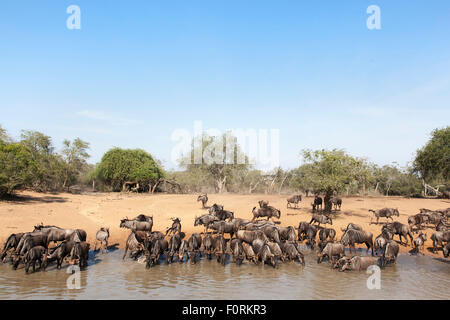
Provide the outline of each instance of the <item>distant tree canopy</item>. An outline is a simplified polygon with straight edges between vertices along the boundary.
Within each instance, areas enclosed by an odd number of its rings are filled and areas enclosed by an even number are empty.
[[[157,183],[158,180],[164,176],[164,172],[158,163],[153,159],[152,155],[141,149],[129,149],[113,148],[104,154],[101,161],[98,165],[95,171],[94,177],[109,186],[115,191],[121,191],[124,183],[130,181],[138,183],[144,187],[150,188],[151,185]]]
[[[25,147],[16,143],[6,144],[0,141],[0,196],[11,194],[17,189],[20,189],[26,186],[32,181],[32,173],[36,167],[36,163],[31,158],[30,151]]]
[[[438,184],[449,184],[450,176],[450,125],[442,129],[435,129],[431,134],[431,138],[424,147],[418,150],[413,164],[413,170],[418,173],[426,182]]]
[[[192,142],[192,148],[190,153],[184,156],[179,160],[180,166],[193,176],[194,175],[205,181],[212,181],[216,192],[221,193],[228,190],[239,177],[246,174],[251,167],[248,158],[241,149],[236,138],[229,133],[219,136],[211,136],[204,134],[199,137],[195,137]],[[199,159],[195,156],[199,154]]]

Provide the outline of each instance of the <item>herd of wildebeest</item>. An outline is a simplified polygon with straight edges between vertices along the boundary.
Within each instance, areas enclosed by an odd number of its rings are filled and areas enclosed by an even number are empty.
[[[208,213],[195,218],[193,226],[204,226],[204,232],[194,233],[187,239],[182,231],[180,218],[172,218],[172,225],[164,232],[153,230],[153,217],[141,214],[132,219],[125,218],[120,221],[120,228],[131,229],[126,242],[123,260],[127,257],[144,262],[147,269],[160,262],[164,255],[167,265],[177,261],[181,263],[189,261],[193,264],[197,263],[202,256],[211,261],[213,257],[224,266],[228,257],[232,257],[232,262],[240,265],[246,260],[252,263],[277,267],[280,262],[291,262],[295,261],[304,266],[305,260],[300,243],[317,252],[317,264],[327,258],[331,267],[341,270],[363,270],[372,265],[383,267],[391,263],[395,263],[399,252],[399,244],[407,246],[410,238],[413,253],[419,253],[427,240],[425,229],[430,228],[435,229],[431,236],[433,251],[442,250],[445,258],[449,257],[450,241],[450,231],[448,227],[450,208],[439,210],[420,209],[420,213],[409,217],[407,225],[393,220],[400,215],[398,209],[388,208],[377,210],[368,210],[373,214],[370,223],[379,224],[380,218],[385,218],[378,236],[374,240],[372,233],[363,229],[360,225],[349,223],[344,229],[340,240],[336,240],[336,230],[332,228],[332,213],[326,213],[322,207],[322,198],[316,195],[312,204],[312,215],[310,221],[301,221],[298,226],[279,227],[281,211],[262,200],[252,209],[253,219],[249,220],[235,217],[233,212],[224,209],[223,205],[214,204],[210,207],[206,206],[208,199],[207,194],[201,194],[196,200],[202,202],[203,209],[208,209]],[[27,274],[30,267],[35,271],[37,263],[42,271],[53,261],[59,270],[63,263],[79,264],[80,268],[87,268],[90,246],[86,241],[87,233],[81,229],[66,229],[55,226],[46,226],[42,224],[36,226],[32,232],[11,234],[4,245],[1,259],[4,264],[9,260],[15,270],[22,263]],[[103,252],[108,251],[109,228],[102,227],[96,234],[95,252],[98,241]],[[287,208],[292,207],[296,208],[302,199],[301,195],[295,195],[287,199]],[[352,251],[356,253],[355,244],[367,245],[367,256],[352,255]],[[342,199],[336,196],[331,199],[335,211],[341,209]],[[345,254],[348,246],[350,256]],[[397,234],[399,242],[393,239]]]

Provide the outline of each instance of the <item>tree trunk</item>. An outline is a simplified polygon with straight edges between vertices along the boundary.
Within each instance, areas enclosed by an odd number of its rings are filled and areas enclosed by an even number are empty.
[[[218,193],[222,193],[226,183],[227,176],[226,176],[222,179],[219,178],[216,182],[217,188]]]
[[[327,189],[324,199],[324,211],[328,213],[332,211],[332,204],[331,199],[333,195],[333,191],[329,189],[328,191]]]
[[[152,189],[151,187],[151,194],[153,194],[158,186],[162,181],[162,179],[158,179],[158,180],[153,187]]]
[[[95,192],[95,179],[93,179],[92,186],[92,192]]]

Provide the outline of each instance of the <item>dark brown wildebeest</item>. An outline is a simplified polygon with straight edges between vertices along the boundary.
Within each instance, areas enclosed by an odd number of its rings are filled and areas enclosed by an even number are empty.
[[[148,216],[143,214],[139,214],[139,215],[132,219],[130,220],[134,220],[142,222],[151,222],[153,225],[153,216]]]
[[[306,233],[310,225],[308,222],[304,221],[303,221],[299,223],[299,226],[297,230],[298,232],[298,241],[304,241],[302,240],[306,239]]]
[[[380,217],[384,217],[393,221],[393,220],[392,216],[396,216],[399,217],[399,213],[398,209],[390,208],[384,208],[379,210],[375,210],[369,209],[368,211],[373,213],[373,215],[376,219],[376,224],[378,224],[379,220]],[[374,223],[372,221],[372,216],[370,223],[370,224]]]
[[[23,242],[21,247],[18,245],[15,253],[21,256],[25,255],[27,251],[34,247],[39,245],[48,248],[48,246],[49,242],[46,234],[42,234],[30,233],[32,234],[27,234],[22,237]]]
[[[266,241],[260,240],[261,239],[257,239],[252,242],[253,251],[254,250],[258,257],[258,260],[263,263],[262,264],[264,267],[264,264],[268,264],[275,268],[276,268],[277,264],[277,259],[273,253],[271,251],[269,246]]]
[[[320,228],[319,235],[319,240],[323,242],[325,241],[329,238],[331,242],[333,242],[336,235],[336,231],[334,229],[330,228]]]
[[[333,196],[330,201],[331,201],[332,205],[334,205],[335,210],[341,210],[342,200],[340,197],[334,196]]]
[[[295,229],[293,226],[290,226],[286,227],[282,227],[278,228],[279,230],[280,235],[280,239],[283,241],[294,241],[296,240],[296,236]]]
[[[443,218],[444,218],[442,213],[434,211],[428,211],[422,213],[428,217],[428,223],[435,226],[435,227],[440,224],[443,220]]]
[[[71,254],[73,247],[75,243],[74,241],[65,241],[61,243],[55,248],[53,250],[50,254],[47,255],[46,263],[49,263],[55,260],[57,261],[57,269],[61,269],[61,267],[65,257],[69,256]]]
[[[47,249],[42,246],[36,246],[32,248],[24,255],[25,272],[28,273],[30,266],[32,266],[33,270],[34,273],[35,271],[36,262],[39,262],[39,267],[44,270],[45,270],[46,266],[47,253]]]
[[[195,217],[194,226],[203,225],[205,228],[204,234],[208,232],[208,227],[211,223],[215,221],[219,221],[219,220],[215,215],[209,214],[207,214],[199,217]]]
[[[306,231],[306,235],[305,239],[307,239],[307,244],[309,244],[310,245],[312,249],[314,249],[316,241],[316,236],[318,231],[318,227],[314,225],[309,225]]]
[[[311,221],[308,223],[311,224],[317,222],[320,227],[320,224],[327,224],[327,223],[331,225],[333,224],[331,218],[326,216],[327,215],[317,214],[313,214],[312,217]]]
[[[211,260],[211,256],[213,248],[213,239],[211,235],[207,233],[203,239],[202,244],[201,250],[202,249],[208,260]]]
[[[254,251],[252,245],[245,242],[241,242],[246,256],[246,258],[248,261],[252,261],[253,263],[258,264],[258,260],[257,256]]]
[[[171,218],[172,222],[173,222],[171,227],[166,229],[166,236],[170,235],[172,233],[174,234],[178,232],[179,234],[181,231],[181,220],[178,218]]]
[[[236,234],[238,239],[249,244],[252,244],[254,240],[259,239],[263,240],[264,241],[268,241],[268,239],[264,232],[261,230],[250,231],[244,230],[238,230]]]
[[[436,227],[435,230],[438,231],[446,231],[448,230],[448,226],[441,221]]]
[[[209,214],[214,215],[216,212],[224,210],[224,206],[223,205],[213,204],[209,209]]]
[[[321,197],[316,195],[314,199],[314,201],[315,202],[311,203],[312,207],[312,211],[315,212],[317,210],[322,210],[322,205],[323,201]]]
[[[283,252],[284,258],[292,262],[293,261],[297,260],[303,265],[305,265],[304,254],[300,251],[299,247],[295,241],[294,242],[286,241],[287,242],[280,243],[279,246]]]
[[[155,239],[151,241],[146,241],[145,245],[146,253],[146,268],[148,269],[152,267],[154,265],[159,264],[159,260],[161,256],[161,255],[165,254],[168,249],[168,243],[166,240],[162,239]]]
[[[81,242],[75,241],[71,252],[70,257],[69,263],[72,264],[78,264],[80,268],[80,269],[84,268],[88,266],[89,251],[90,247],[89,243],[88,243],[84,241]]]
[[[281,243],[279,244],[275,242],[268,241],[267,243],[271,251],[275,256],[277,260],[285,261],[285,256],[280,246]]]
[[[242,243],[239,239],[232,239],[230,243],[230,247],[233,257],[233,262],[237,264],[237,265],[241,265],[245,257],[245,253],[243,248]]]
[[[120,224],[120,228],[127,228],[131,230],[138,231],[146,231],[150,232],[152,231],[153,221],[147,221],[131,220],[124,218],[126,219],[122,219]]]
[[[450,241],[449,244],[448,242],[444,248],[443,246],[443,254],[445,258],[448,258],[450,250]]]
[[[259,202],[258,200],[258,203],[261,209],[262,208],[266,208],[268,206],[269,202],[264,200],[260,200]]]
[[[280,219],[281,215],[281,211],[271,206],[265,206],[267,207],[257,209],[255,206],[252,211],[253,215],[253,217],[252,221],[256,220],[258,218],[263,217],[267,217],[267,221],[268,220],[271,218],[275,217],[278,219]]]
[[[374,243],[374,249],[376,253],[378,250],[382,250],[385,244],[390,240],[392,240],[393,234],[390,233],[387,229],[383,229],[381,234],[376,237]]]
[[[182,239],[179,233],[175,233],[169,240],[167,258],[167,263],[169,264],[173,262],[173,258],[178,252],[179,248],[181,244]]]
[[[200,249],[202,243],[202,239],[200,235],[201,234],[195,233],[193,234],[192,234],[188,241],[188,245],[189,257],[191,261],[192,264],[195,264],[199,255]]]
[[[86,241],[87,234],[84,230],[78,229],[65,229],[55,226],[45,226],[42,224],[34,227],[34,232],[41,232],[47,236],[48,242],[71,241],[71,240],[76,241]]]
[[[383,248],[382,263],[383,268],[388,263],[396,263],[397,258],[399,251],[399,247],[398,243],[392,240],[388,240],[384,246]]]
[[[417,231],[420,230],[424,224],[428,223],[429,219],[428,215],[421,213],[408,217],[408,224],[413,231],[413,227],[417,227],[416,228],[415,232],[419,232]]]
[[[188,257],[188,253],[189,245],[187,241],[185,240],[183,240],[180,245],[178,252],[178,262],[181,263],[182,263],[185,257],[185,256]],[[187,260],[188,258],[186,258],[186,262]]]
[[[399,235],[400,241],[403,245],[402,240],[403,236],[406,240],[406,245],[408,244],[408,240],[407,236],[409,236],[412,244],[413,242],[413,238],[410,227],[399,222],[392,222],[394,223],[389,223],[382,227],[382,232],[385,228],[386,229],[392,233],[394,235]]]
[[[431,239],[433,243],[433,252],[434,254],[438,246],[443,246],[443,242],[447,243],[450,242],[450,231],[436,231],[431,237]]]
[[[226,255],[227,248],[226,241],[222,235],[219,235],[213,238],[213,251],[216,256],[217,260],[217,262],[220,262],[220,264],[225,265]]]
[[[273,226],[265,226],[262,230],[269,240],[279,243],[281,242],[280,237],[280,233],[277,227]]]
[[[206,193],[205,194],[199,195],[197,199],[197,202],[200,201],[202,202],[202,208],[204,209],[206,208],[206,204],[208,200],[208,197]]]
[[[318,253],[318,258],[317,263],[321,263],[322,262],[324,257],[328,257],[330,264],[334,264],[335,260],[335,257],[338,257],[338,259],[342,258],[345,254],[345,248],[343,244],[339,243],[327,243],[326,245],[321,252]]]
[[[381,259],[372,257],[366,257],[355,256],[350,259],[341,258],[341,259],[345,259],[345,262],[339,270],[340,271],[350,270],[355,271],[359,271],[366,270],[369,266],[374,265],[378,265],[378,267],[381,263]]]
[[[355,244],[365,244],[367,247],[367,252],[368,254],[370,248],[372,252],[372,256],[374,256],[373,235],[371,232],[366,231],[362,231],[351,229],[349,229],[342,237],[340,242],[345,246],[349,246],[350,252],[351,254],[352,250],[352,247],[356,254],[356,251]]]
[[[302,201],[302,196],[300,195],[293,195],[287,199],[287,208],[292,207],[292,204],[296,205],[295,206],[295,208],[298,208],[298,203]]]
[[[230,234],[230,239],[233,238],[234,234],[238,231],[235,224],[231,222],[220,220],[222,221],[215,221],[210,223],[208,227],[208,228],[212,229],[216,231],[220,234],[223,235],[226,233]]]
[[[421,247],[423,248],[425,243],[427,239],[427,235],[421,232],[418,237],[415,238],[413,244],[414,242],[414,248],[416,253],[420,253],[420,249]]]
[[[94,247],[94,251],[96,251],[97,247],[97,242],[100,242],[100,249],[102,249],[102,252],[108,252],[108,240],[110,235],[109,232],[109,228],[106,228],[102,227],[96,234],[96,239]],[[103,246],[103,250],[102,248]]]
[[[11,234],[7,239],[4,245],[2,254],[1,255],[0,259],[3,263],[6,260],[8,252],[10,249],[14,249],[12,250],[15,251],[20,241],[20,240],[24,235],[24,233],[19,233],[15,234]]]

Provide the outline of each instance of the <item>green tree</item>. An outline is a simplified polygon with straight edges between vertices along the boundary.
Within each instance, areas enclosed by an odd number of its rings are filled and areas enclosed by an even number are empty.
[[[119,191],[123,189],[123,184],[128,181],[132,181],[138,183],[144,187],[148,187],[151,191],[151,184],[155,185],[160,179],[164,177],[164,172],[158,163],[153,159],[152,155],[141,149],[129,149],[113,148],[104,154],[101,161],[96,168],[95,177],[110,187],[115,191]]]
[[[239,176],[245,175],[251,167],[249,163],[248,158],[241,149],[236,138],[229,133],[219,136],[210,136],[206,134],[193,139],[191,152],[180,159],[180,166],[189,172],[194,172],[203,176],[205,180],[212,180],[214,184],[214,188],[216,192],[221,193],[231,188],[233,184],[239,181]],[[196,158],[199,154],[199,159]]]
[[[425,146],[417,151],[415,159],[413,163],[413,171],[419,173],[420,177],[421,178],[428,183],[434,183],[438,184],[442,183],[448,185],[450,177],[450,125],[442,129],[436,129],[431,133],[431,137]]]
[[[32,172],[36,165],[31,159],[31,155],[29,149],[22,145],[14,143],[8,144],[0,141],[0,196],[11,194],[16,190],[25,187],[30,181],[32,176]]]
[[[64,162],[64,175],[63,188],[68,188],[76,182],[79,175],[87,166],[86,160],[90,157],[86,150],[89,149],[89,143],[82,140],[77,137],[73,142],[66,140],[63,141],[62,158]]]
[[[6,130],[0,125],[0,142],[8,143],[11,142],[11,138],[8,135]]]

